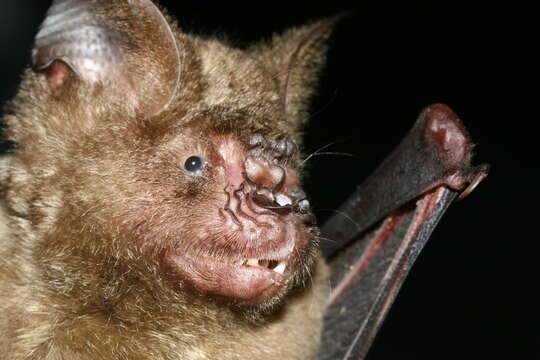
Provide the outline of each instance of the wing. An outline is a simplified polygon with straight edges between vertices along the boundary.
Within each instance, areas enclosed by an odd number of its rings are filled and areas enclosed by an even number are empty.
[[[323,236],[332,240],[320,246],[332,269],[331,284],[333,289],[327,305],[319,360],[353,359],[363,359],[410,269],[441,217],[456,197],[465,198],[488,174],[488,165],[471,167],[472,149],[473,145],[465,128],[453,111],[445,105],[435,104],[424,110],[411,130],[401,143],[381,165],[345,203],[340,212],[328,220],[322,228]]]

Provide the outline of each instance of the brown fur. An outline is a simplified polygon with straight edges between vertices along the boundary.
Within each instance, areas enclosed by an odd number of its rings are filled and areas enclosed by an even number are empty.
[[[324,45],[332,20],[292,30],[266,44],[241,51],[217,41],[184,34],[171,22],[181,56],[180,86],[171,103],[160,114],[149,118],[125,99],[133,89],[118,88],[109,82],[89,85],[73,74],[51,84],[50,73],[27,70],[19,92],[6,115],[8,137],[18,145],[16,151],[0,160],[0,187],[3,197],[0,219],[0,359],[307,359],[316,357],[322,310],[327,294],[327,269],[318,255],[312,267],[309,260],[303,265],[312,278],[297,278],[302,283],[291,285],[289,293],[261,307],[245,306],[193,291],[160,265],[159,258],[178,241],[206,228],[207,210],[203,204],[216,198],[216,175],[212,172],[201,182],[184,181],[178,172],[184,158],[195,150],[212,160],[214,140],[229,139],[245,144],[248,135],[259,133],[272,140],[287,136],[299,142],[314,79],[324,59]],[[132,35],[134,47],[127,58],[129,72],[134,74],[139,96],[147,92],[152,99],[156,78],[162,77],[160,47],[152,46],[158,57],[148,57],[143,50],[161,41],[151,33]],[[114,6],[101,16],[115,20],[125,9]]]

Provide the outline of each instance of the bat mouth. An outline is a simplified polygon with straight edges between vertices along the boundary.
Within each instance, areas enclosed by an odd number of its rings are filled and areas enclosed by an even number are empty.
[[[259,305],[284,293],[293,274],[294,261],[291,251],[286,258],[275,258],[263,256],[259,258],[227,259],[219,257],[194,255],[185,253],[180,254],[176,253],[167,255],[169,260],[180,273],[183,279],[200,291],[232,299],[241,304]]]
[[[165,256],[165,260],[179,276],[182,282],[200,292],[225,298],[241,305],[264,306],[274,304],[285,295],[290,288],[299,282],[310,266],[315,229],[310,214],[298,214],[294,213],[283,216],[269,215],[260,215],[252,220],[242,219],[239,225],[227,217],[214,218],[215,223],[207,223],[202,234],[196,235],[190,243],[181,242],[179,247],[172,247]]]
[[[284,275],[287,269],[288,261],[286,260],[278,260],[260,259],[252,258],[249,259],[238,261],[234,263],[236,266],[251,267],[258,269],[265,270],[270,270],[279,274]]]

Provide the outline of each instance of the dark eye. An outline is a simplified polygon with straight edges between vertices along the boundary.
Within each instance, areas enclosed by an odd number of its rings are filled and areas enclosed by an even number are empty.
[[[204,168],[205,164],[205,162],[203,158],[199,156],[191,156],[185,161],[184,168],[189,172],[195,173],[200,171]]]

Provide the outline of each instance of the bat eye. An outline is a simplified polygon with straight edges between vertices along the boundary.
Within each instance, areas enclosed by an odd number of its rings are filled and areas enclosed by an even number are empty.
[[[205,162],[203,158],[199,156],[190,156],[185,162],[184,166],[185,170],[192,173],[196,173],[199,172],[204,169],[205,166]]]

